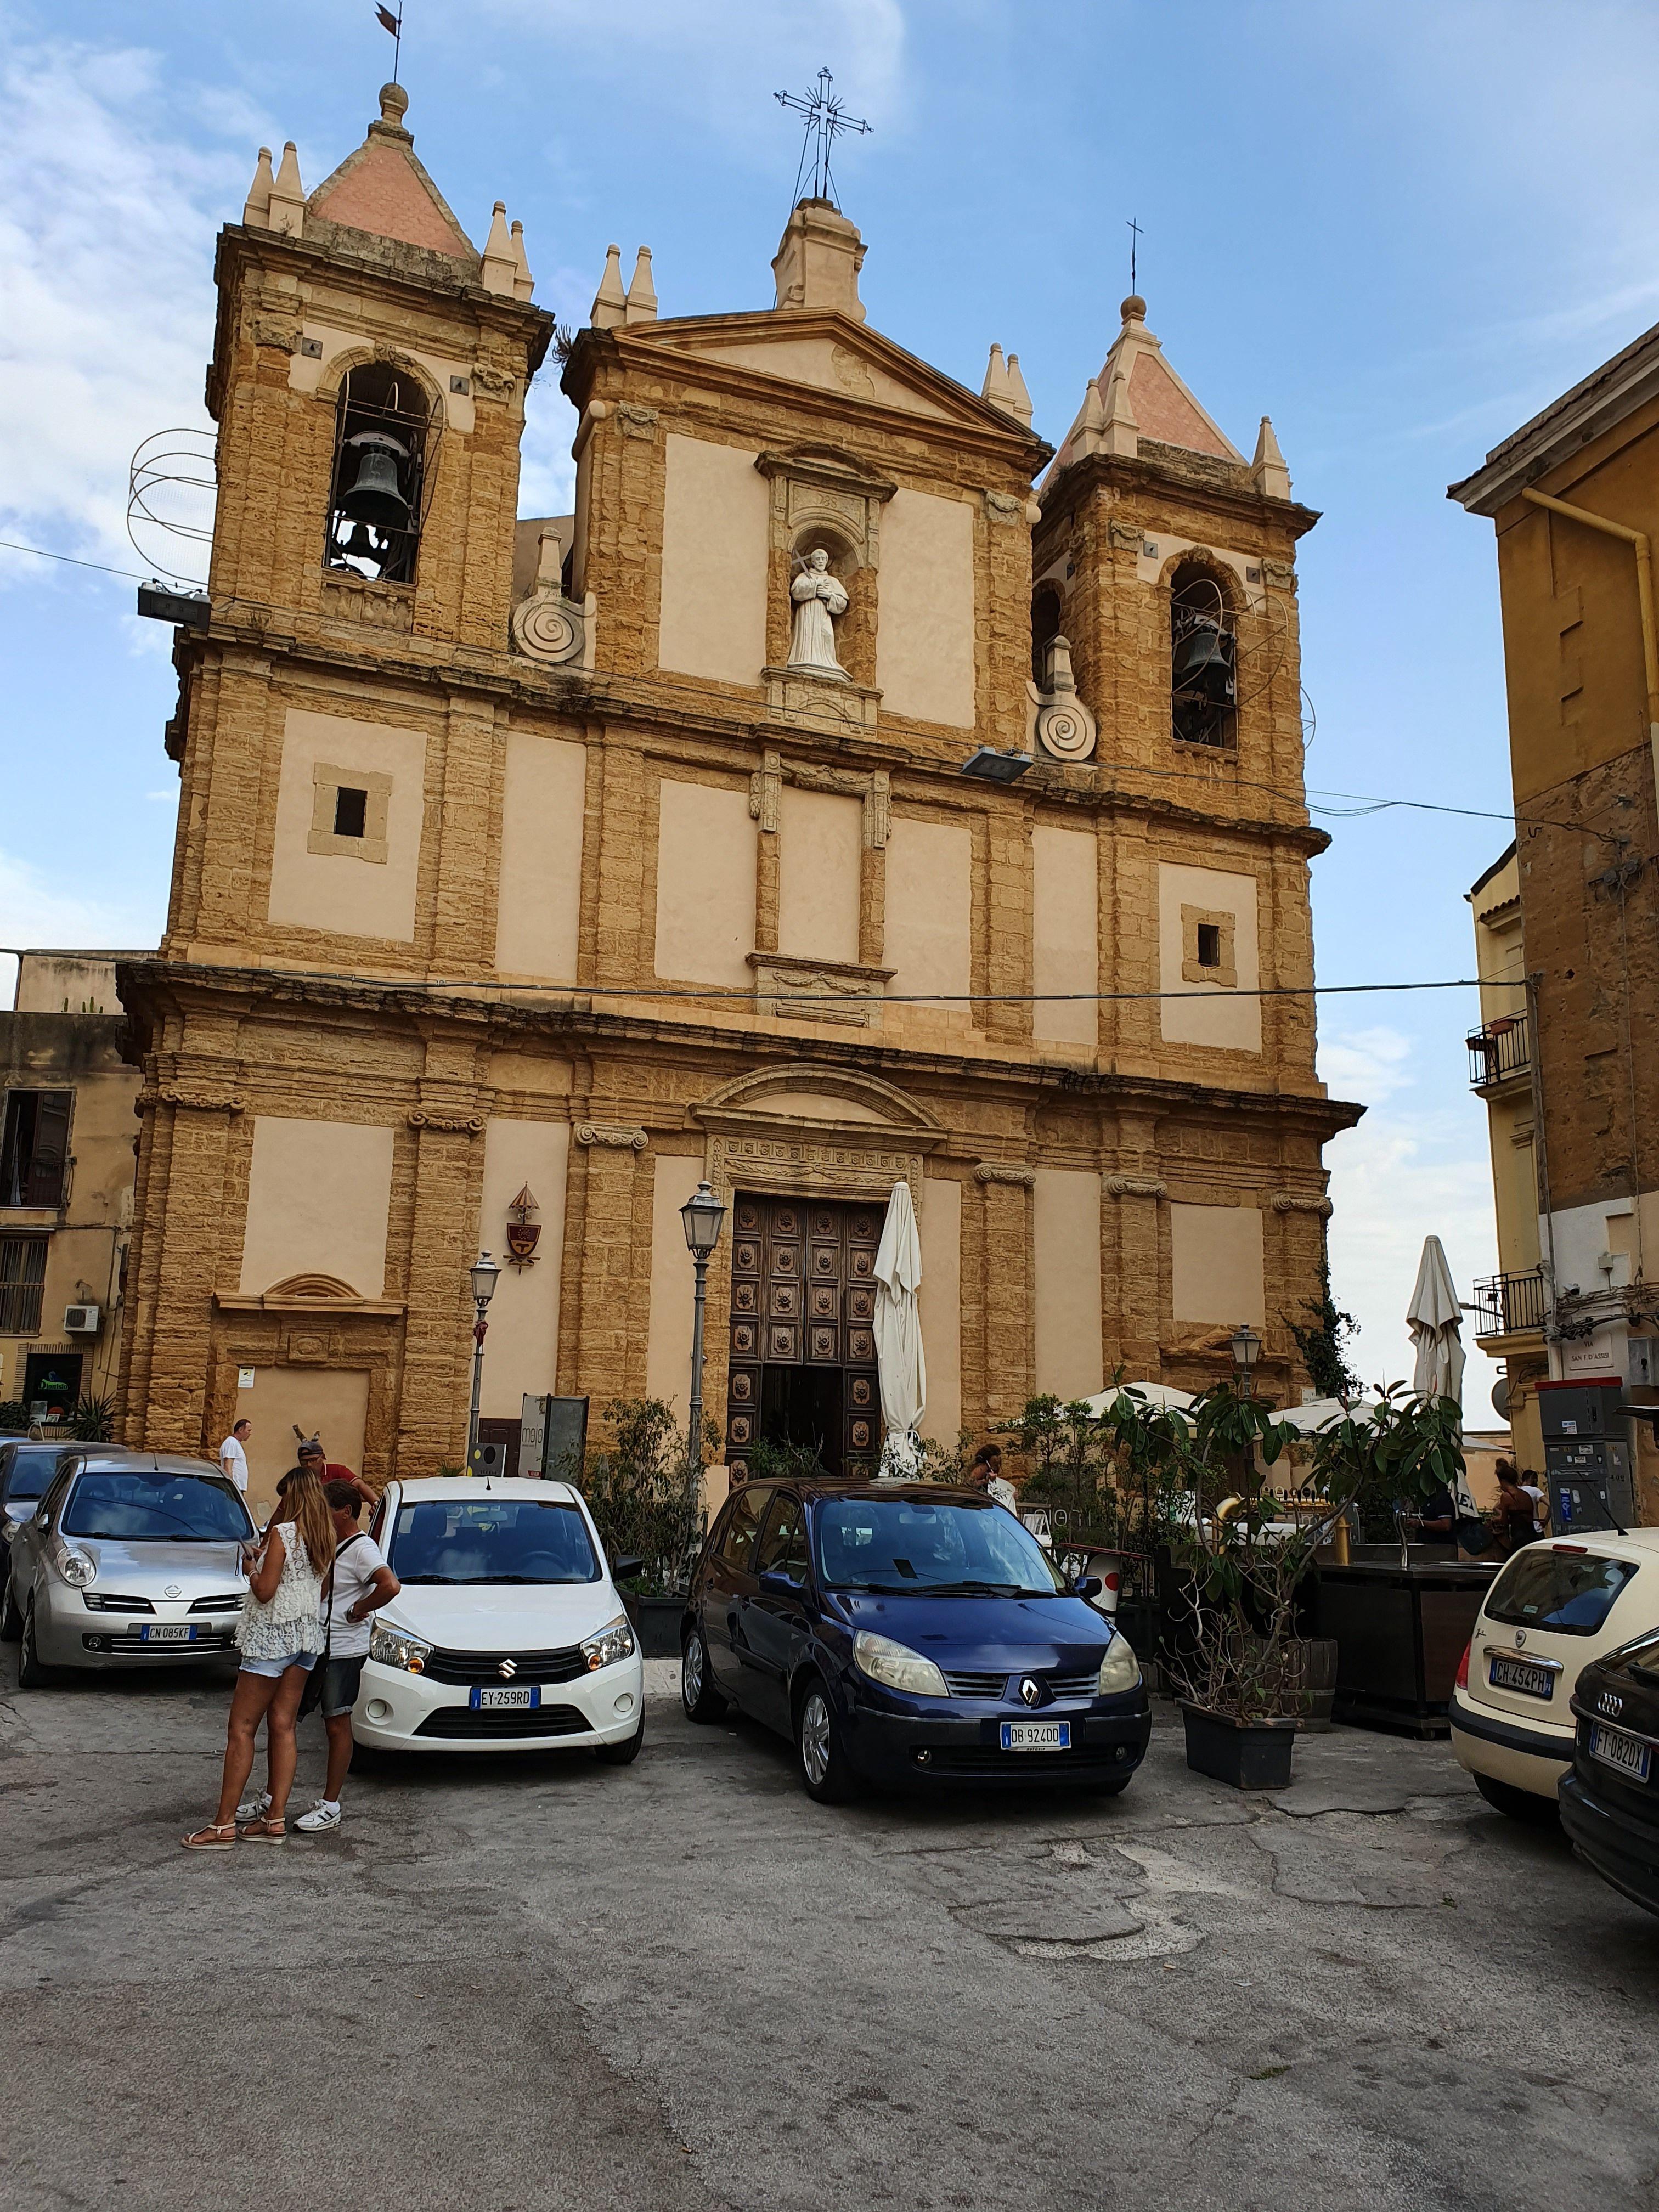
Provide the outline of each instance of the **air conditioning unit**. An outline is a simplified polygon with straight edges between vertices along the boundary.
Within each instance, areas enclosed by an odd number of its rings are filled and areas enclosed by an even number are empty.
[[[95,1304],[73,1304],[65,1308],[64,1327],[66,1334],[96,1334],[100,1325],[100,1308]]]

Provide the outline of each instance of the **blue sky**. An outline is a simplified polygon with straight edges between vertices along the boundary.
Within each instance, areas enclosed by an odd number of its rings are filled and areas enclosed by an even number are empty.
[[[1502,811],[1508,797],[1492,533],[1443,495],[1498,439],[1659,316],[1654,103],[1659,13],[1638,4],[1323,0],[722,0],[409,1],[404,75],[419,151],[476,240],[498,196],[523,222],[540,301],[583,320],[610,242],[651,245],[664,314],[765,305],[799,138],[771,96],[829,64],[849,106],[876,127],[840,157],[841,198],[870,243],[862,289],[873,325],[977,388],[990,340],[1018,351],[1042,433],[1058,440],[1115,331],[1132,214],[1144,227],[1139,283],[1170,358],[1240,446],[1271,412],[1300,496],[1325,517],[1301,549],[1304,676],[1317,714],[1311,785]],[[128,455],[149,432],[200,422],[215,230],[239,216],[258,145],[295,138],[308,190],[361,138],[392,54],[368,0],[77,7],[0,3],[0,535],[138,568],[123,532]],[[1,552],[0,943],[153,943],[163,922],[177,786],[160,740],[174,699],[165,629],[131,615],[131,584]],[[1326,1000],[1320,1019],[1328,1079],[1372,1112],[1333,1146],[1336,1288],[1364,1323],[1358,1357],[1368,1378],[1403,1369],[1402,1314],[1424,1232],[1440,1232],[1462,1284],[1494,1265],[1483,1115],[1464,1089],[1472,994]],[[1323,820],[1337,841],[1314,873],[1322,983],[1468,975],[1473,961],[1465,889],[1509,838],[1503,823],[1399,811]],[[551,386],[532,402],[523,508],[557,510],[569,483],[568,410]],[[1471,1418],[1490,1376],[1471,1360]]]

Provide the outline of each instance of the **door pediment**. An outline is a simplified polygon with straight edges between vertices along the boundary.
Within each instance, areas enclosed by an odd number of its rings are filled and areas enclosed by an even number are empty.
[[[932,1113],[896,1087],[854,1072],[793,1065],[739,1078],[690,1109],[692,1119],[707,1132],[707,1179],[729,1194],[736,1189],[885,1200],[897,1181],[909,1183],[914,1203],[921,1203],[923,1160],[949,1133]]]

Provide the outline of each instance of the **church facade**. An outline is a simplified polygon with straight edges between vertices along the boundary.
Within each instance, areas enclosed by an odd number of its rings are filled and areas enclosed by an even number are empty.
[[[1018,362],[996,350],[978,393],[869,328],[859,295],[860,234],[828,202],[802,201],[783,235],[770,309],[662,318],[645,252],[625,289],[614,247],[588,325],[568,340],[534,302],[522,234],[499,207],[478,252],[417,160],[394,86],[362,147],[308,196],[291,146],[222,234],[209,403],[219,429],[210,610],[176,637],[180,703],[166,739],[184,784],[168,924],[159,954],[120,971],[145,1049],[123,1404],[129,1438],[197,1450],[249,1414],[259,1484],[280,1469],[295,1422],[383,1479],[461,1458],[471,1346],[468,1266],[484,1246],[506,1263],[489,1315],[483,1410],[508,1434],[526,1392],[687,1399],[693,1279],[678,1212],[705,1176],[731,1209],[710,1273],[705,1400],[735,1474],[763,1434],[820,1437],[831,1465],[871,1465],[880,1445],[870,1267],[891,1186],[908,1181],[920,1221],[928,1434],[947,1443],[1014,1415],[1033,1392],[1085,1395],[1116,1370],[1194,1389],[1227,1371],[1237,1322],[1261,1333],[1263,1387],[1292,1397],[1302,1377],[1287,1322],[1316,1291],[1327,1204],[1322,1145],[1355,1118],[1316,1078],[1308,862],[1325,842],[1304,809],[1294,549],[1309,526],[1267,426],[1247,461],[1168,365],[1137,299],[1058,453],[1036,437]],[[574,514],[525,522],[516,507],[526,390],[552,350],[578,418]]]

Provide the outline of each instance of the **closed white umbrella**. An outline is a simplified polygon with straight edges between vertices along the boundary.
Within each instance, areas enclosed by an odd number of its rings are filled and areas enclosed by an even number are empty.
[[[916,1459],[915,1436],[926,1406],[927,1381],[917,1294],[922,1274],[921,1252],[918,1226],[908,1183],[902,1181],[893,1185],[875,1263],[876,1290],[874,1326],[882,1412],[888,1434],[884,1450],[884,1467],[894,1459],[907,1462],[907,1473]]]
[[[1406,1317],[1415,1350],[1413,1389],[1420,1396],[1453,1399],[1460,1403],[1466,1355],[1461,1337],[1462,1310],[1456,1289],[1439,1238],[1431,1235],[1425,1238],[1416,1284]]]

